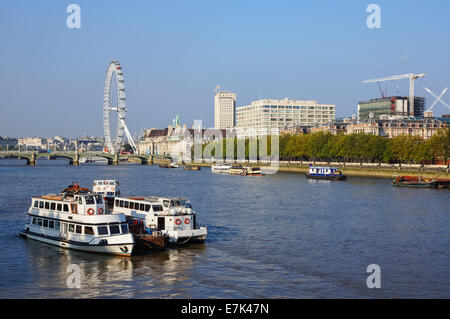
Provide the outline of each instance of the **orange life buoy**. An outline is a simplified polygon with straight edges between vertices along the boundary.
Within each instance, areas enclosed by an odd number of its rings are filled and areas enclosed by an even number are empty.
[[[89,208],[87,211],[87,212],[89,215],[93,215],[94,213],[95,212],[93,208]]]
[[[113,190],[114,192],[115,188],[114,185],[113,187],[112,185],[111,190]]]
[[[184,222],[185,224],[189,224],[190,223],[190,219],[189,218],[185,218]]]
[[[98,210],[99,215],[100,214],[103,214],[104,211],[103,208],[100,207]]]
[[[175,222],[176,225],[180,225],[181,224],[181,220],[180,219],[176,219]]]

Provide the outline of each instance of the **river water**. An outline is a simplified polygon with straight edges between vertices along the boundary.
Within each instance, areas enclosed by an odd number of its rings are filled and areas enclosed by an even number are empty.
[[[77,167],[68,166],[66,161],[39,160],[36,167],[28,167],[18,160],[0,160],[0,298],[450,298],[450,234],[450,190],[394,188],[387,179],[349,177],[345,182],[312,181],[297,173],[280,173],[259,177],[232,176],[212,174],[208,167],[198,171],[185,171],[181,169],[163,169],[156,166],[126,165],[112,166],[88,164]],[[205,244],[194,244],[127,258],[100,255],[62,249],[19,237],[32,196],[58,192],[74,181],[90,188],[94,179],[119,179],[122,195],[184,196],[189,198],[198,214],[198,222],[207,224],[209,234]],[[77,264],[81,270],[81,288],[67,288],[67,266]],[[381,288],[368,289],[366,282],[369,275],[366,271],[369,264],[379,264]]]

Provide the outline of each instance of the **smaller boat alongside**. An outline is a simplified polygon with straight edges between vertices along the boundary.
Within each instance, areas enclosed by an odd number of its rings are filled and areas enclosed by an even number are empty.
[[[204,242],[207,236],[207,228],[197,224],[197,215],[190,203],[187,199],[178,197],[174,198],[151,196],[146,196],[138,197],[135,196],[131,197],[115,197],[113,212],[126,215],[128,219],[137,220],[142,223],[148,234],[158,231],[169,237],[169,243],[176,244],[182,244],[190,242]]]
[[[215,173],[224,174],[229,174],[231,166],[230,165],[218,164],[216,165],[212,165],[211,168],[211,172]]]
[[[439,179],[435,178],[425,178],[421,176],[398,176],[392,180],[392,185],[402,187],[423,188],[450,188],[450,180]]]
[[[246,166],[244,175],[249,176],[261,176],[263,175],[262,171],[260,167],[247,167]]]
[[[229,170],[229,174],[234,175],[246,175],[246,168],[243,167],[243,166],[237,165],[239,166],[231,166],[231,168]]]
[[[151,229],[145,226],[143,220],[127,217],[127,221],[129,222],[129,231],[133,234],[135,242],[135,251],[142,251],[140,252],[151,250],[162,250],[166,249],[169,241],[169,236],[168,236],[160,231],[151,230]]]
[[[340,168],[332,167],[318,167],[310,166],[308,172],[305,176],[309,179],[332,180],[333,181],[343,180],[346,180],[346,175],[343,174],[339,169]]]
[[[174,163],[170,163],[166,164],[159,164],[159,167],[162,168],[178,168],[179,166],[178,164]]]
[[[184,170],[192,170],[197,171],[201,170],[201,167],[196,165],[184,165]]]

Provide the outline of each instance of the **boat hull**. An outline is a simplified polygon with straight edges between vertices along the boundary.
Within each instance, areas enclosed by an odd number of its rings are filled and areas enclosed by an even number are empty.
[[[76,250],[95,253],[116,255],[119,256],[124,256],[129,257],[131,255],[135,244],[129,243],[118,244],[102,245],[91,245],[87,243],[80,243],[55,237],[51,237],[39,234],[24,230],[23,229],[20,233],[21,236],[25,238],[37,241],[56,246],[63,248]]]
[[[165,232],[169,237],[169,244],[173,245],[177,244],[176,245],[196,242],[197,243],[201,243],[205,242],[207,235],[207,231],[206,227],[200,227],[200,228],[188,230],[178,231],[171,231],[169,230]]]
[[[157,250],[162,250],[166,249],[169,242],[169,237],[165,235],[158,236],[148,235],[140,234],[142,235],[134,234],[135,244],[136,242],[136,248],[135,246],[136,251]]]
[[[392,185],[395,186],[401,187],[420,188],[437,188],[437,183],[435,182],[393,182]]]
[[[346,180],[346,175],[336,175],[332,176],[322,175],[314,175],[306,174],[306,177],[309,179],[327,180],[337,181],[341,181]]]

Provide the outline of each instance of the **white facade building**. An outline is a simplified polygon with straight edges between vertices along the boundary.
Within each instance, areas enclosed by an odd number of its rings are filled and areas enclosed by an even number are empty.
[[[218,92],[215,94],[214,105],[214,127],[217,129],[222,129],[233,128],[235,125],[236,119],[235,121],[236,101],[236,94],[229,92]]]
[[[256,135],[260,136],[265,135],[265,131],[276,129],[281,130],[298,125],[311,126],[318,123],[325,123],[334,121],[335,117],[335,105],[327,104],[319,104],[313,100],[291,100],[287,98],[282,100],[270,99],[266,99],[254,101],[249,106],[241,106],[236,108],[236,129],[240,130],[245,129],[251,129],[257,132]]]

